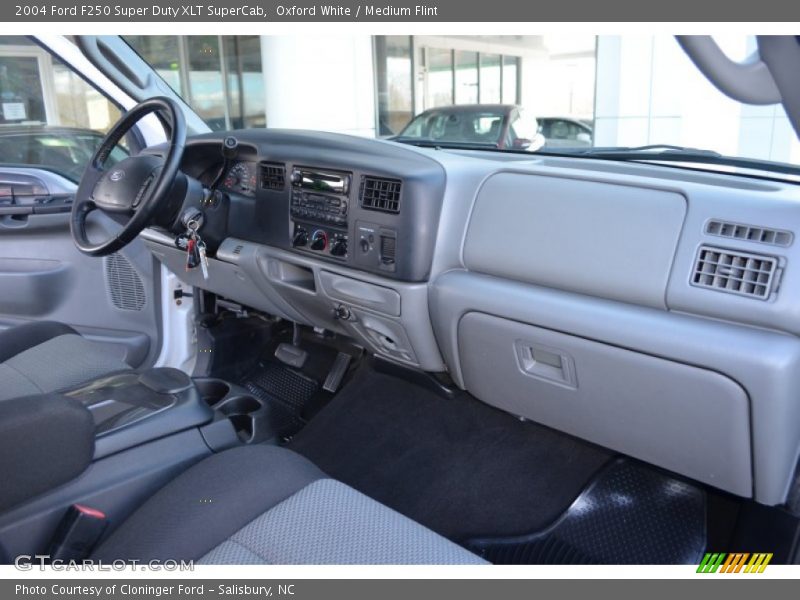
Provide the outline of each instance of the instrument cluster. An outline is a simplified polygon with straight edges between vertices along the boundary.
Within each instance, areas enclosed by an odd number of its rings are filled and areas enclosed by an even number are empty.
[[[221,186],[224,191],[235,193],[250,197],[255,196],[257,185],[257,166],[256,162],[240,161],[232,165],[225,176]]]

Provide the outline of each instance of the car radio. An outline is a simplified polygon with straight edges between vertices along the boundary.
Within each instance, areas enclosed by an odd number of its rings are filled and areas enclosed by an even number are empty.
[[[296,167],[292,171],[290,179],[292,185],[291,214],[292,218],[345,227],[347,224],[348,198],[351,182],[351,174]]]
[[[348,255],[348,204],[352,175],[348,173],[301,167],[294,167],[289,178],[292,186],[290,212],[295,225],[292,235],[292,247],[346,261]]]

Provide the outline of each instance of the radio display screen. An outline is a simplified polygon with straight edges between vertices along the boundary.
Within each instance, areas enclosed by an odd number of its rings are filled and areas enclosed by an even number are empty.
[[[296,186],[305,189],[320,192],[325,192],[343,195],[348,194],[350,176],[345,174],[339,174],[330,172],[316,171],[305,169],[297,169],[293,174],[292,179]]]

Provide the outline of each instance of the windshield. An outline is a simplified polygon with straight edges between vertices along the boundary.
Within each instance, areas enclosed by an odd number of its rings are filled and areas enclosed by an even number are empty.
[[[511,151],[581,153],[593,148],[664,146],[709,150],[723,156],[800,164],[800,145],[781,106],[744,106],[721,93],[698,71],[672,36],[622,36],[546,35],[540,36],[350,36],[314,38],[307,36],[130,36],[125,39],[216,130],[244,127],[285,127],[334,131],[414,142]],[[739,61],[755,50],[755,37],[734,35],[716,39],[728,56]],[[720,165],[704,164],[704,168],[719,170]]]
[[[129,36],[124,38],[215,131],[259,126],[314,129],[393,139],[400,142],[517,152],[546,152],[586,156],[589,149],[651,147],[635,159],[654,160],[664,147],[709,151],[721,156],[800,165],[800,145],[781,105],[751,106],[729,99],[704,78],[671,35],[390,36]],[[742,61],[756,49],[754,36],[734,35],[716,38],[728,57]],[[722,165],[705,162],[700,168],[723,170]],[[770,167],[753,163],[750,168]]]
[[[262,66],[262,36],[179,36],[139,35],[123,37],[127,42],[161,77],[207,124],[214,131],[234,129],[266,127],[265,75]]]

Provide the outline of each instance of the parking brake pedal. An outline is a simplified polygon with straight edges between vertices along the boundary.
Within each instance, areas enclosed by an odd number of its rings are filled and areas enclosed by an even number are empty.
[[[352,358],[349,354],[339,352],[323,385],[323,390],[334,394],[340,386],[344,376],[346,373]]]

